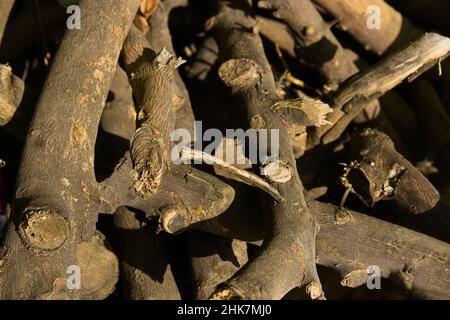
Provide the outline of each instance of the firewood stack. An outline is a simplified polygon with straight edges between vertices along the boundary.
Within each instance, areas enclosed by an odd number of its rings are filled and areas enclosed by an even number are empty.
[[[0,275],[0,299],[134,299],[138,300],[225,299],[450,299],[450,63],[446,59],[450,53],[450,5],[447,1],[359,0],[153,0],[55,1],[1,0],[0,5]]]

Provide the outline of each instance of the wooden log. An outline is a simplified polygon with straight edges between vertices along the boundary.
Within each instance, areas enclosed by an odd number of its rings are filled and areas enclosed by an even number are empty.
[[[383,0],[360,0],[356,2],[351,0],[313,0],[339,20],[340,27],[351,34],[368,50],[380,55],[390,52],[419,37],[423,32],[412,24],[397,11]],[[369,19],[373,19],[372,17],[380,19],[380,28],[369,28],[368,23]]]
[[[392,200],[400,207],[407,212],[414,214],[419,214],[427,212],[436,207],[440,199],[440,194],[422,173],[417,169],[407,160],[397,152],[391,139],[384,133],[371,129],[366,129],[361,134],[354,138],[353,153],[353,164],[347,167],[344,177],[345,185],[358,195],[363,202],[370,206],[382,200]]]

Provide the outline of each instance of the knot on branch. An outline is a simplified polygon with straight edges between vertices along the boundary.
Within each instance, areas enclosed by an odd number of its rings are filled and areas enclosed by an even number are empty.
[[[271,182],[278,183],[284,183],[288,182],[292,179],[293,175],[293,171],[286,161],[281,160],[277,160],[272,162],[271,162],[263,167],[263,173]]]
[[[251,120],[250,126],[257,131],[261,130],[265,128],[266,128],[266,122],[263,116],[259,114],[258,114],[254,116],[253,116]]]
[[[134,133],[130,141],[130,149],[133,166],[133,172],[134,188],[137,194],[144,198],[146,198],[156,191],[160,184],[164,169],[167,157],[166,151],[162,137],[158,130],[154,129],[152,126],[144,124]]]
[[[227,86],[231,88],[234,93],[244,88],[249,87],[256,84],[260,81],[261,77],[261,72],[258,66],[254,61],[249,59],[242,58],[240,59],[231,59],[223,63],[222,64],[219,69],[218,74],[220,78],[225,84]]]
[[[58,249],[64,244],[68,237],[69,231],[69,227],[67,221],[61,214],[54,210],[45,208],[33,208],[35,209],[27,208],[24,213],[24,218],[19,227],[19,234],[26,247],[40,251],[50,251]]]

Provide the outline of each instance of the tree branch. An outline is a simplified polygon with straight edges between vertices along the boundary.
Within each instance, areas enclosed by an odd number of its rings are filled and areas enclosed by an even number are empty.
[[[315,226],[303,196],[303,186],[298,176],[295,162],[286,128],[277,114],[269,108],[280,100],[276,95],[275,83],[258,34],[252,31],[257,22],[252,17],[244,1],[232,1],[228,7],[228,2],[220,2],[218,13],[207,23],[218,43],[222,64],[219,69],[219,75],[223,82],[232,89],[235,96],[246,109],[249,123],[258,124],[257,128],[274,129],[279,130],[280,159],[284,162],[288,179],[279,179],[272,177],[271,183],[286,201],[278,202],[265,198],[267,209],[265,216],[269,228],[263,246],[255,258],[238,271],[234,276],[217,289],[213,296],[214,298],[227,299],[235,297],[257,299],[279,299],[291,289],[296,286],[311,284],[310,288],[318,289],[311,292],[313,298],[321,297],[322,293],[314,259],[314,248]],[[265,121],[251,121],[256,117]]]

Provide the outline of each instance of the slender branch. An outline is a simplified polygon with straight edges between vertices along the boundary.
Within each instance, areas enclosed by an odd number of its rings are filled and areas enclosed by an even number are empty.
[[[333,96],[331,105],[336,110],[329,116],[333,125],[328,126],[324,126],[316,130],[316,135],[322,137],[322,142],[326,144],[334,141],[340,137],[342,133],[351,121],[362,109],[369,101],[380,97],[406,79],[411,81],[443,59],[447,57],[450,52],[450,39],[435,33],[426,33],[419,39],[405,48],[385,58],[377,64],[358,74],[347,81]]]

